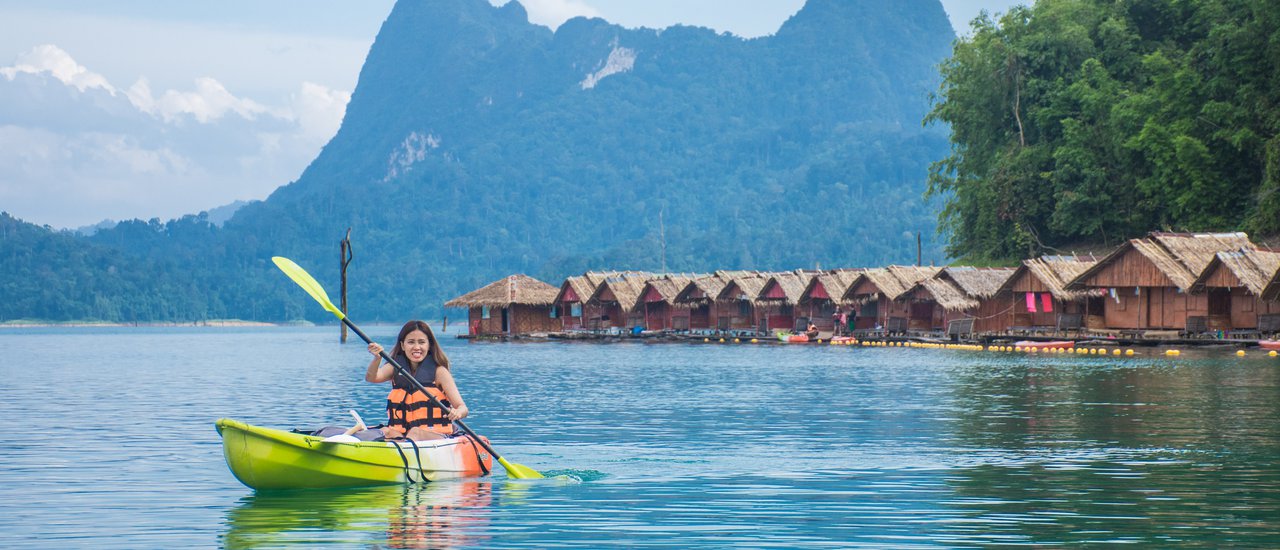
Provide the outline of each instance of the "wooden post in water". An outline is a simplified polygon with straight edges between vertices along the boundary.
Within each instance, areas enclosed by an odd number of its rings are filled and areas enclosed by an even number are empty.
[[[349,227],[344,238],[340,243],[340,279],[341,283],[340,296],[340,308],[344,315],[348,313],[347,294],[347,269],[352,260],[353,255],[350,238],[351,228]],[[345,343],[347,340],[347,327],[345,323],[340,323],[341,332],[340,335],[340,343]]]
[[[916,266],[919,267],[922,265],[922,250],[921,233],[917,231],[917,261]]]

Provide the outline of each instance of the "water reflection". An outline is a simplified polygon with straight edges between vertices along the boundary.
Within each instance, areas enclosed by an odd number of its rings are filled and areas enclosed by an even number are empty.
[[[960,466],[945,477],[953,496],[944,503],[957,515],[938,525],[937,538],[958,543],[997,544],[1075,544],[1128,543],[1268,546],[1280,525],[1280,472],[1277,468],[1277,427],[1280,423],[1280,404],[1275,398],[1280,376],[1275,368],[1253,368],[1207,361],[1185,363],[1093,361],[1008,362],[959,371],[952,386],[952,450]]]
[[[389,548],[444,548],[485,546],[493,496],[490,482],[461,481],[347,490],[262,492],[246,497],[227,515],[225,532],[221,537],[222,547],[240,549],[274,547],[289,544],[337,543],[371,545]]]

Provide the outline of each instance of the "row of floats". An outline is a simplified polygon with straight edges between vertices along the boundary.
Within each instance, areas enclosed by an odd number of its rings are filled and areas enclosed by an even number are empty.
[[[882,341],[847,339],[829,339],[827,345],[836,345],[870,347],[888,347],[930,349],[941,349],[971,351],[1006,352],[1037,354],[1057,354],[1135,356],[1135,351],[1131,349],[1096,347],[1075,347],[1073,342],[1019,342],[1007,345],[989,345],[903,341]],[[742,339],[737,337],[729,339],[721,337],[717,343],[741,343]],[[1164,356],[1179,356],[1182,352],[1177,349],[1164,350]],[[1276,350],[1266,351],[1266,356],[1273,357],[1280,356]],[[1245,350],[1237,350],[1234,354],[1240,357],[1248,356]],[[703,338],[704,344],[716,341],[711,338]],[[750,338],[749,343],[760,343],[758,338]],[[819,339],[811,343],[823,344],[823,340]]]

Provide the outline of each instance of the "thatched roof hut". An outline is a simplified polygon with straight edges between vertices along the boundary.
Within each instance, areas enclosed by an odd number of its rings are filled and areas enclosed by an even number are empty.
[[[799,270],[789,272],[775,273],[768,277],[755,299],[758,302],[769,302],[787,304],[797,304],[812,279],[818,273]]]
[[[677,298],[685,288],[695,281],[707,276],[702,274],[669,274],[648,280],[643,286],[641,295],[647,301],[660,301],[668,305],[675,305]]]
[[[932,277],[937,274],[940,268],[915,266],[889,266],[885,268],[868,269],[860,273],[850,285],[842,299],[845,303],[852,303],[855,299],[854,293],[862,283],[868,283],[876,288],[876,293],[890,300],[896,300],[903,296],[922,280]]]
[[[1100,293],[1096,290],[1069,290],[1066,285],[1098,262],[1098,258],[1091,256],[1043,256],[1038,258],[1025,260],[1006,281],[998,291],[1013,291],[1018,281],[1025,277],[1034,278],[1056,299],[1062,302],[1080,301]]]
[[[1264,300],[1280,301],[1280,270],[1276,270],[1278,271],[1273,275],[1261,296]]]
[[[1242,287],[1255,296],[1262,296],[1280,267],[1280,253],[1262,249],[1242,249],[1228,252],[1218,252],[1193,285],[1193,292],[1203,292],[1207,287],[1224,288]]]
[[[1016,271],[1016,268],[981,268],[957,266],[944,268],[934,279],[949,279],[962,291],[969,297],[981,300],[989,299],[997,295],[1001,288]]]
[[[646,282],[655,276],[649,272],[620,272],[606,278],[595,290],[588,301],[600,303],[612,301],[616,301],[623,311],[631,311],[639,301]]]
[[[1192,273],[1198,277],[1215,257],[1218,252],[1257,249],[1256,245],[1250,241],[1248,235],[1241,232],[1235,233],[1206,233],[1202,234],[1182,233],[1151,233],[1150,238],[1158,242],[1184,265]]]
[[[820,273],[810,279],[808,284],[801,294],[800,302],[807,302],[817,299],[827,299],[839,304],[844,303],[845,294],[852,284],[865,269],[839,269]]]
[[[518,273],[493,282],[483,287],[453,299],[445,303],[445,307],[456,308],[491,307],[491,308],[508,307],[515,304],[541,306],[553,304],[558,293],[557,288],[544,282]]]
[[[562,284],[557,295],[554,300],[555,303],[568,302],[574,302],[585,303],[593,295],[600,284],[610,277],[619,272],[587,272],[580,276],[570,276]]]
[[[964,311],[974,309],[981,305],[981,300],[986,300],[995,296],[999,290],[1014,272],[1015,268],[979,268],[963,266],[945,267],[931,277],[919,281],[909,292],[914,293],[923,291],[933,298],[945,311]]]
[[[1175,287],[1182,292],[1189,291],[1199,276],[1213,259],[1218,252],[1257,248],[1244,233],[1199,234],[1181,233],[1153,233],[1147,238],[1130,240],[1083,272],[1067,284],[1068,290],[1078,290],[1093,286]],[[1155,268],[1155,272],[1141,271],[1135,268],[1120,269],[1101,284],[1088,284],[1097,276],[1105,274],[1131,253],[1139,255]]]
[[[717,271],[713,274],[694,278],[679,291],[674,302],[678,306],[691,308],[713,302],[730,280],[740,272]]]
[[[969,296],[957,285],[950,279],[932,277],[919,281],[908,293],[926,292],[939,306],[948,311],[963,311],[976,308],[981,304],[977,299]]]
[[[723,301],[744,300],[751,301],[754,305],[765,285],[774,274],[769,272],[745,272],[740,275],[731,278],[726,285],[716,297],[716,301]]]

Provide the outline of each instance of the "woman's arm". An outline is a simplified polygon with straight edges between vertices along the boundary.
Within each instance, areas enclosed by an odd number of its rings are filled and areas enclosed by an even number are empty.
[[[452,406],[449,416],[450,420],[458,420],[468,416],[469,411],[459,392],[449,369],[442,366],[437,368],[436,381]]]
[[[370,343],[367,350],[374,356],[367,369],[365,378],[367,382],[376,383],[383,383],[392,379],[394,375],[394,367],[389,364],[382,364],[382,360],[380,355],[383,351],[383,347],[376,343]]]

